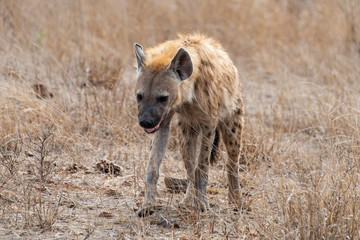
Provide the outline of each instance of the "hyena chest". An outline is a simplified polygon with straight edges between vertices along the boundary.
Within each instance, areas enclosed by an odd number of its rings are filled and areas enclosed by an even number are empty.
[[[182,122],[190,124],[194,126],[200,126],[206,124],[214,123],[217,122],[217,117],[213,116],[212,115],[208,113],[207,109],[204,109],[200,104],[195,101],[194,101],[190,103],[185,103],[176,110],[177,114],[178,112],[178,117]]]

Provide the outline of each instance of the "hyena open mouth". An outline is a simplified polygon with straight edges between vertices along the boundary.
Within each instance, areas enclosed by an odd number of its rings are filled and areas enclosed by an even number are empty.
[[[144,128],[145,132],[149,134],[154,133],[158,130],[161,124],[165,118],[166,117],[162,117],[158,124],[153,128]]]

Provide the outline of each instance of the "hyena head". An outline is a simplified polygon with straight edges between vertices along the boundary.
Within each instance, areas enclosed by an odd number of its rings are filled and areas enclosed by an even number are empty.
[[[180,48],[168,66],[164,68],[157,69],[151,66],[146,66],[146,57],[140,44],[135,44],[134,49],[137,60],[138,74],[136,89],[136,96],[138,104],[138,117],[140,125],[142,126],[147,133],[153,133],[157,131],[162,123],[166,118],[178,97],[179,91],[178,91],[181,81],[185,80],[190,77],[193,71],[193,65],[190,56],[186,50],[182,48]]]

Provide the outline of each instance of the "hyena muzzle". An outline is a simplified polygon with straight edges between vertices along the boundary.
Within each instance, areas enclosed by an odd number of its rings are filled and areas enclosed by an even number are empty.
[[[181,204],[189,205],[202,210],[208,209],[209,205],[206,190],[208,179],[209,164],[215,156],[214,149],[218,143],[220,132],[226,148],[228,157],[226,163],[229,185],[228,197],[230,202],[240,206],[240,200],[238,171],[243,125],[243,106],[240,81],[237,70],[228,55],[218,42],[199,34],[191,34],[187,35],[179,35],[179,39],[168,41],[145,51],[139,44],[135,44],[134,49],[137,61],[138,75],[136,90],[136,96],[138,104],[138,115],[140,126],[149,134],[154,133],[149,161],[146,172],[146,188],[143,206],[139,212],[139,216],[145,216],[153,212],[156,202],[156,187],[159,174],[159,168],[164,155],[168,139],[170,123],[174,114],[178,114],[180,133],[181,153],[187,173],[187,190]],[[196,161],[197,143],[200,149]]]

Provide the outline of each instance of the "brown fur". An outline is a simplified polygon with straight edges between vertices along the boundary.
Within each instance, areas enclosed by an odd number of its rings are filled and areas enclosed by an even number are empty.
[[[148,120],[153,123],[149,128],[158,124],[159,128],[154,136],[146,178],[146,192],[144,208],[138,215],[145,215],[146,211],[155,204],[156,183],[159,175],[159,168],[166,146],[168,134],[169,124],[173,115],[178,114],[181,137],[181,152],[187,172],[188,188],[182,203],[203,209],[209,208],[206,192],[209,162],[214,158],[220,135],[220,130],[228,155],[227,163],[229,183],[229,200],[236,205],[240,204],[238,173],[238,163],[240,155],[242,130],[243,126],[243,107],[240,81],[237,70],[227,54],[217,41],[199,34],[191,34],[187,35],[179,35],[179,39],[165,42],[143,52],[141,45],[135,45],[135,52],[137,57],[139,74],[136,91],[138,98],[139,118],[141,126],[145,125],[143,119]],[[201,137],[198,161],[196,161],[196,145],[198,137]],[[158,99],[164,95],[168,96],[167,102],[162,102]]]

